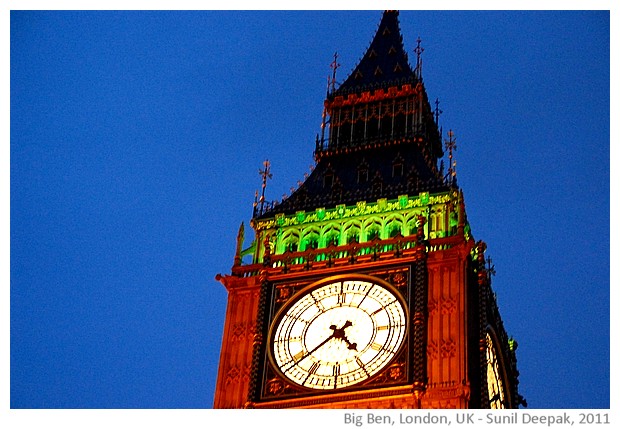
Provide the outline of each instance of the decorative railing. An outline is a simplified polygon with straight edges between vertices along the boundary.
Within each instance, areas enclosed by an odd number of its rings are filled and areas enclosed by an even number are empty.
[[[381,134],[362,136],[354,136],[353,138],[339,137],[324,137],[320,138],[317,136],[315,143],[315,157],[320,158],[323,154],[336,153],[341,150],[363,148],[371,146],[376,147],[385,145],[404,144],[416,144],[420,138],[424,139],[428,138],[425,124],[417,124],[410,130],[399,132],[388,132]]]
[[[356,264],[366,263],[411,257],[423,249],[428,252],[440,251],[449,249],[459,242],[463,240],[463,236],[454,236],[421,241],[418,241],[416,235],[407,237],[397,236],[398,237],[383,240],[377,239],[363,243],[353,243],[339,246],[333,245],[319,249],[309,249],[304,251],[286,252],[276,255],[269,255],[264,263],[245,265],[237,265],[232,268],[232,274],[241,277],[249,277],[257,275],[266,268],[273,274],[285,274],[291,272],[307,271]]]

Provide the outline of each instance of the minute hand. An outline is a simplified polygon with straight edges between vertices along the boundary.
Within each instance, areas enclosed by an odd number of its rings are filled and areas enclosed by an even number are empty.
[[[294,364],[298,364],[302,361],[307,357],[312,354],[328,342],[335,337],[336,333],[335,330],[332,334],[319,344],[300,358],[298,361],[294,362]]]
[[[307,357],[312,354],[332,339],[334,338],[341,339],[347,343],[349,349],[353,350],[357,350],[356,348],[357,344],[349,342],[345,335],[345,329],[350,326],[352,326],[351,322],[347,320],[341,328],[337,328],[336,325],[331,325],[330,328],[333,331],[332,334],[319,344],[310,351],[301,357],[298,361],[294,362],[294,364],[298,364]]]

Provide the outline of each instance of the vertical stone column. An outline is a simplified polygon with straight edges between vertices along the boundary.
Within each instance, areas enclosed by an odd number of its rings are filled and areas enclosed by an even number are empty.
[[[241,408],[246,404],[251,374],[251,368],[254,336],[256,332],[257,314],[259,295],[259,288],[255,277],[242,278],[231,276],[218,276],[217,279],[222,282],[228,291],[228,299],[226,317],[222,340],[222,346],[215,392],[214,408]]]
[[[468,377],[468,342],[467,323],[469,315],[467,309],[467,247],[464,243],[451,249],[429,253],[428,263],[428,326],[427,355],[428,387],[423,403],[423,408],[467,408],[470,395]]]

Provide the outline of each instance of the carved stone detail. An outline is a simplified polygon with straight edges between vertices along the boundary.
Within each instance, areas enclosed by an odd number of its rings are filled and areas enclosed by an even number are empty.
[[[234,383],[236,384],[242,382],[247,383],[250,377],[250,366],[246,365],[242,366],[234,365],[229,368],[226,374],[225,384],[228,385]]]
[[[433,299],[429,299],[428,306],[428,314],[430,315],[434,315],[437,311],[440,304],[437,300]]]
[[[434,315],[439,312],[443,315],[455,314],[457,307],[457,299],[451,298],[442,298],[438,300],[430,299],[428,303],[428,309],[429,315]]]
[[[287,301],[292,295],[294,292],[294,288],[289,286],[281,286],[277,287],[277,292],[276,303],[283,303]]]
[[[454,340],[450,339],[443,339],[440,341],[430,341],[427,345],[427,355],[428,359],[434,360],[440,358],[450,358],[455,356],[456,352],[456,344]]]
[[[434,360],[438,358],[438,347],[436,341],[429,341],[427,345],[427,358],[430,360]]]
[[[451,340],[442,340],[440,348],[440,353],[442,358],[447,358],[454,357],[456,353],[456,344],[453,340],[449,339]]]
[[[443,299],[441,302],[441,313],[444,314],[451,314],[455,313],[457,307],[457,303],[456,299],[452,298],[446,298],[448,299]]]
[[[237,342],[244,341],[249,338],[250,338],[255,334],[256,326],[255,322],[243,321],[245,322],[240,322],[233,325],[232,330],[231,336],[230,338],[232,342]]]
[[[468,386],[460,384],[455,381],[445,381],[447,382],[435,383],[431,383],[426,392],[425,401],[426,408],[437,409],[446,409],[463,408],[464,406],[470,399],[471,392]]]
[[[407,276],[405,271],[399,271],[401,272],[397,272],[392,275],[392,284],[399,289],[407,286]]]
[[[404,378],[405,374],[404,365],[401,363],[397,363],[392,365],[388,368],[388,369],[386,374],[388,379],[392,381],[398,381]]]
[[[279,378],[273,378],[267,382],[267,392],[271,395],[276,396],[280,394],[284,391],[285,385]]]

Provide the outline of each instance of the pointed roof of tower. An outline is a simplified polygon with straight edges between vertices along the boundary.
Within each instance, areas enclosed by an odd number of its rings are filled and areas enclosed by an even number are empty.
[[[363,57],[347,78],[331,96],[354,92],[388,84],[395,84],[417,82],[416,76],[408,61],[408,57],[404,47],[398,19],[398,11],[388,11],[384,12],[375,36]]]
[[[421,192],[444,192],[450,187],[437,167],[437,159],[443,155],[441,137],[424,88],[416,86],[422,83],[417,72],[409,65],[400,29],[397,11],[384,11],[376,33],[365,54],[345,81],[335,90],[329,91],[325,103],[324,118],[328,117],[329,128],[330,138],[324,141],[317,136],[315,158],[317,163],[311,174],[287,197],[266,207],[255,208],[254,218],[266,218],[279,213],[291,214],[300,211],[314,210],[318,207],[334,207],[341,204],[351,205],[361,201],[375,201],[379,199],[395,199],[403,195],[417,195]],[[390,125],[384,125],[385,131],[381,133],[379,120],[369,123],[366,136],[366,116],[353,119],[354,103],[369,105],[371,111],[387,99],[395,101],[397,97],[401,106],[416,101],[419,110],[416,118],[409,123],[402,110],[391,116]],[[346,130],[342,144],[329,140],[341,131],[341,127]],[[386,117],[392,112],[388,106],[382,111],[379,106],[372,115]],[[331,120],[335,108],[344,113],[344,118]],[[337,56],[332,64],[334,69],[338,67]],[[363,139],[355,130],[364,132]],[[401,90],[389,91],[393,86]],[[368,91],[369,97],[363,96]]]

